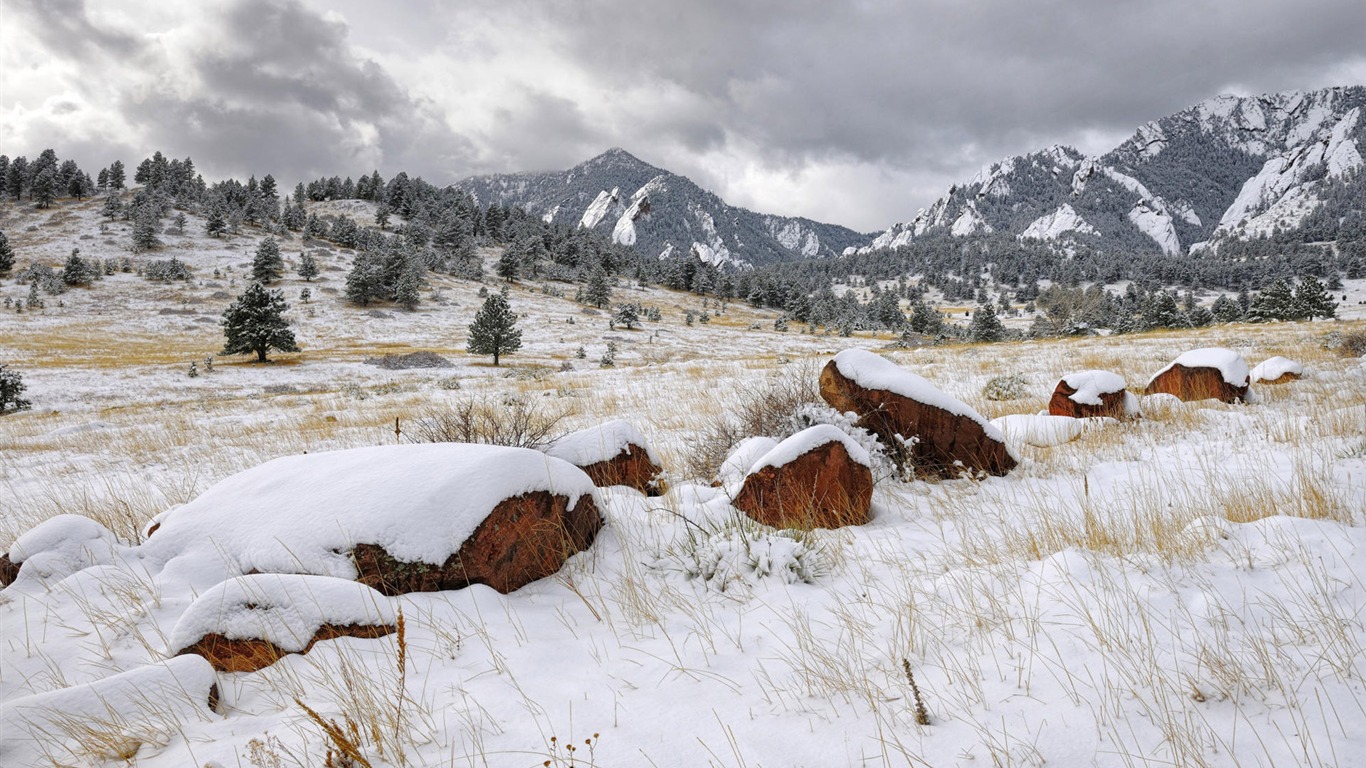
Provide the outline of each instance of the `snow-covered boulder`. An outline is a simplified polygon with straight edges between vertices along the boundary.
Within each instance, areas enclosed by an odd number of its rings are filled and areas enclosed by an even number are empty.
[[[778,441],[768,436],[756,436],[744,439],[735,446],[720,467],[717,474],[717,484],[726,486],[743,481],[758,460],[778,445]]]
[[[616,486],[629,486],[649,496],[658,496],[662,491],[660,479],[662,468],[658,459],[643,436],[627,421],[618,419],[567,435],[555,441],[544,450],[547,455],[566,461],[582,469],[599,487]]]
[[[183,737],[186,725],[220,718],[214,711],[218,700],[217,675],[207,660],[194,656],[185,656],[123,672],[89,683],[6,701],[0,709],[0,766],[133,764],[154,754],[174,739]]]
[[[1108,371],[1088,370],[1067,374],[1060,379],[1049,402],[1049,414],[1055,416],[1066,416],[1075,418],[1106,417],[1119,419],[1130,418],[1137,415],[1138,405],[1135,396],[1126,391],[1126,382],[1122,376]]]
[[[1185,401],[1216,399],[1228,403],[1249,401],[1249,372],[1247,364],[1237,352],[1224,348],[1203,348],[1184,353],[1152,377],[1143,394],[1169,393]]]
[[[1268,359],[1253,368],[1250,374],[1251,381],[1256,382],[1274,384],[1280,384],[1300,379],[1303,374],[1303,365],[1284,357],[1276,356]]]
[[[219,672],[252,672],[270,665],[288,653],[307,653],[317,642],[343,637],[379,638],[396,631],[396,614],[388,598],[366,585],[333,577],[290,574],[254,574],[224,581],[200,595],[180,617],[168,642],[170,655],[193,654],[206,658]]]
[[[964,471],[983,472],[993,475],[1006,475],[1019,461],[1009,450],[1002,434],[970,406],[941,391],[928,381],[871,352],[857,349],[841,351],[823,368],[820,378],[820,393],[827,403],[838,410],[858,414],[861,426],[877,435],[889,447],[900,445],[897,436],[916,439],[908,448],[915,470],[952,478]]]
[[[1075,440],[1085,431],[1086,421],[1075,417],[1041,414],[1017,414],[1000,417],[991,421],[1010,441],[1038,447],[1051,447]]]
[[[301,573],[357,580],[387,594],[455,589],[479,582],[505,593],[556,572],[569,556],[590,546],[602,524],[590,477],[572,464],[526,448],[439,443],[362,448],[279,458],[223,480],[164,519],[159,530],[140,547],[145,558],[200,589],[247,573]]]
[[[870,454],[842,431],[831,425],[816,425],[785,439],[755,462],[734,502],[736,507],[757,521],[778,528],[834,528],[867,523],[869,516],[873,482]]]
[[[111,562],[121,545],[108,529],[90,518],[72,514],[64,514],[52,517],[20,536],[0,558],[0,587],[9,586],[22,576],[25,580],[44,581],[59,579],[88,567]]]

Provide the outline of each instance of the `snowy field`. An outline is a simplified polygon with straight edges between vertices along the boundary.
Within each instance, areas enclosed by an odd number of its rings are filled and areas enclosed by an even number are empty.
[[[1340,357],[1321,346],[1330,331],[1366,331],[1366,290],[1354,280],[1342,322],[1228,326],[1132,336],[898,350],[887,335],[816,336],[773,330],[774,314],[731,302],[707,324],[684,325],[684,310],[702,310],[698,296],[618,284],[614,299],[659,307],[663,320],[610,331],[606,317],[527,281],[510,289],[526,345],[497,368],[464,352],[467,326],[480,303],[477,284],[437,276],[417,311],[348,308],[338,300],[350,256],[324,243],[283,242],[288,262],[313,251],[324,269],[305,305],[291,269],[283,284],[301,351],[262,365],[219,357],[207,373],[202,360],[222,347],[219,314],[243,288],[256,236],[208,241],[195,218],[153,258],[181,257],[195,272],[190,285],[160,285],[123,273],[49,299],[45,311],[0,314],[0,360],[22,371],[33,410],[0,417],[0,549],[44,520],[69,512],[99,521],[117,537],[104,551],[128,553],[152,516],[193,499],[223,478],[281,456],[410,441],[425,419],[472,400],[563,416],[563,431],[622,417],[649,439],[669,478],[669,492],[653,499],[619,487],[595,492],[606,523],[593,545],[555,575],[503,596],[486,587],[386,598],[374,611],[406,617],[402,636],[331,639],[255,673],[212,673],[187,655],[166,662],[176,627],[195,598],[213,588],[122,556],[68,576],[58,564],[0,593],[0,765],[295,766],[328,765],[327,721],[353,735],[360,759],[331,758],[337,766],[1215,766],[1366,765],[1366,388],[1366,359]],[[738,519],[723,488],[694,471],[716,424],[798,382],[813,386],[821,365],[850,346],[879,352],[990,418],[1041,412],[1061,375],[1095,368],[1118,373],[1133,391],[1186,350],[1227,346],[1253,366],[1279,355],[1303,365],[1303,380],[1257,387],[1252,405],[1149,403],[1141,420],[1093,425],[1059,445],[1012,444],[1022,465],[1002,478],[877,483],[870,524],[833,531],[780,532]],[[74,246],[86,257],[127,257],[125,224],[100,229],[97,204],[0,212],[19,259],[61,264]],[[451,360],[449,369],[385,370],[366,358],[428,350]],[[1015,399],[987,400],[987,381],[1015,373],[1024,381]],[[319,613],[356,614],[353,592]],[[27,296],[12,279],[0,282],[0,298]],[[615,368],[598,366],[609,340],[618,346]],[[217,708],[207,710],[199,693],[216,683]],[[912,674],[929,724],[919,723]]]

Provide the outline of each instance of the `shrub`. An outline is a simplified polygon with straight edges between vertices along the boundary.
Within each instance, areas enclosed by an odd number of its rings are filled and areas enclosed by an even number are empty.
[[[185,263],[174,257],[167,260],[152,260],[143,269],[143,275],[145,279],[156,282],[169,282],[177,280],[187,281],[191,279],[191,274]]]
[[[720,399],[732,405],[724,417],[702,428],[688,458],[688,469],[695,477],[712,478],[733,446],[745,438],[756,436],[777,437],[792,433],[793,418],[807,405],[823,405],[818,389],[819,372],[811,361],[801,365],[797,371],[788,370],[770,375],[767,379],[743,385],[738,392]]]
[[[31,406],[31,402],[20,397],[26,388],[19,372],[0,363],[0,413],[23,410]]]
[[[456,403],[448,409],[428,412],[405,432],[410,441],[421,443],[443,442],[474,443],[541,449],[563,434],[560,424],[572,413],[568,407],[550,408],[540,399],[509,397],[496,403],[485,399],[467,399]]]
[[[1027,381],[1022,374],[1009,374],[991,378],[983,388],[982,393],[985,398],[992,401],[1016,400],[1027,396]]]

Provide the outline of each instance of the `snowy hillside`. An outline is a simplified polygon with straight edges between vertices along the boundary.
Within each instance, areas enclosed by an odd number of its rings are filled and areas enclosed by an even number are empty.
[[[900,246],[915,238],[937,231],[961,238],[996,230],[1031,239],[1179,255],[1213,246],[1226,239],[1259,237],[1300,228],[1311,214],[1345,195],[1360,197],[1366,148],[1366,86],[1246,97],[1221,96],[1140,127],[1132,137],[1101,157],[1087,158],[1071,147],[1056,147],[990,164],[968,183],[952,187],[946,195],[908,221],[893,226],[856,252]],[[1309,232],[1300,241],[1319,239]]]
[[[1350,766],[1366,747],[1366,386],[1366,361],[1327,349],[1328,334],[1365,333],[1363,280],[1350,280],[1351,321],[1250,324],[1001,344],[898,348],[891,333],[838,336],[776,329],[779,312],[621,281],[614,297],[660,311],[629,329],[566,297],[570,284],[526,279],[508,286],[525,344],[498,367],[464,350],[485,283],[432,272],[416,310],[346,305],[340,293],[355,252],[327,242],[282,235],[288,317],[302,349],[257,365],[244,356],[204,359],[222,348],[221,312],[243,287],[260,229],[209,239],[198,213],[151,254],[129,253],[130,223],[103,219],[100,200],[0,207],[0,224],[21,261],[60,266],[71,251],[132,266],[24,309],[0,311],[0,362],[22,371],[33,409],[0,416],[0,553],[22,566],[0,599],[0,766],[283,768],[287,766],[999,766]],[[466,534],[471,503],[525,490],[496,452],[381,448],[443,435],[484,417],[567,433],[624,419],[666,471],[663,496],[573,484],[580,475],[514,448],[521,467],[564,473],[553,485],[594,500],[604,527],[560,572],[504,594],[484,585],[389,596],[352,581],[346,533],[436,547],[403,525],[421,523],[451,539]],[[786,438],[817,428],[878,449],[868,433],[821,405],[820,368],[848,348],[877,352],[895,389],[900,370],[918,376],[914,394],[997,422],[1020,465],[1004,477],[904,480],[879,472],[867,524],[832,530],[774,530],[737,513],[730,494]],[[1136,387],[1185,353],[1204,347],[1267,371],[1293,360],[1303,377],[1285,384],[1254,383],[1251,404],[1135,396],[1141,419],[1038,417],[1067,373],[1084,399],[1118,379]],[[255,671],[218,671],[199,655],[172,655],[205,639],[253,632],[286,655]],[[1034,229],[1036,236],[1105,226],[1076,204]],[[149,260],[175,257],[192,272],[189,281],[153,282],[136,272]],[[398,368],[381,363],[420,350],[434,367]],[[0,298],[24,298],[29,287],[0,277]],[[321,273],[309,283],[294,272],[307,253]],[[492,456],[500,466],[464,462],[463,454]],[[491,269],[500,249],[477,252]],[[1062,151],[1048,167],[1078,161]]]
[[[550,221],[609,232],[614,241],[652,255],[693,253],[704,262],[717,265],[757,265],[840,254],[847,247],[867,241],[865,236],[847,229],[802,218],[765,215],[732,206],[685,178],[649,165],[620,149],[614,149],[566,171],[472,177],[455,185],[472,194],[483,205],[498,203],[519,206]]]

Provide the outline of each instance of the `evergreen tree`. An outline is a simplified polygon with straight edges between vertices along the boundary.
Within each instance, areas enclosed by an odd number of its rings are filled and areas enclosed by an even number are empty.
[[[252,265],[251,280],[263,284],[269,284],[279,279],[284,269],[284,263],[280,253],[278,244],[273,237],[266,236],[259,244],[254,257]]]
[[[125,188],[126,182],[126,174],[124,165],[120,160],[115,160],[110,165],[108,169],[108,187],[112,190],[121,190]]]
[[[600,263],[590,274],[583,293],[583,303],[602,309],[610,304],[612,293],[612,286],[608,274]]]
[[[137,207],[133,212],[133,223],[132,242],[134,251],[140,252],[150,250],[158,246],[160,242],[157,237],[157,231],[159,227],[159,218],[156,205],[149,202]]]
[[[26,388],[18,371],[0,362],[0,414],[27,409],[31,406],[31,402],[20,397]]]
[[[1242,318],[1243,313],[1242,309],[1235,300],[1230,299],[1226,296],[1220,295],[1212,304],[1210,308],[1214,321],[1220,323],[1226,323],[1235,322]]]
[[[499,366],[501,355],[516,351],[521,345],[521,331],[514,326],[518,316],[510,311],[506,290],[490,294],[470,325],[467,352],[483,355],[492,354],[494,366]]]
[[[407,310],[414,310],[420,302],[420,293],[423,283],[425,268],[419,258],[415,256],[410,256],[405,259],[403,268],[394,286],[393,299],[395,303]]]
[[[613,325],[624,325],[628,330],[632,330],[636,324],[640,322],[639,315],[639,311],[637,305],[630,303],[618,305],[613,317]]]
[[[1322,283],[1312,275],[1304,275],[1300,280],[1293,293],[1293,314],[1296,319],[1307,319],[1312,320],[1316,317],[1331,319],[1336,317],[1337,302],[1333,300]]]
[[[105,199],[102,209],[102,214],[111,221],[120,216],[123,211],[123,204],[117,194],[110,194]]]
[[[96,278],[98,273],[94,265],[81,258],[79,249],[73,249],[63,268],[61,275],[63,283],[69,286],[89,286]]]
[[[520,260],[514,248],[510,246],[504,250],[497,263],[495,271],[497,275],[508,282],[512,282],[517,279],[520,269]]]
[[[216,204],[210,206],[206,216],[205,228],[205,232],[209,237],[216,238],[222,237],[227,232],[227,221],[224,213],[221,207]]]
[[[31,184],[31,197],[36,203],[38,208],[49,208],[55,200],[57,192],[57,183],[55,170],[50,167],[44,167],[35,175]]]
[[[917,301],[913,304],[910,322],[911,329],[919,333],[933,336],[939,334],[942,329],[943,323],[942,315],[923,301]]]
[[[1143,315],[1144,326],[1149,329],[1175,327],[1181,324],[1182,316],[1174,295],[1166,291],[1158,291],[1149,297],[1144,306]]]
[[[288,308],[281,292],[267,290],[261,283],[253,283],[223,314],[222,326],[227,340],[220,356],[256,353],[258,362],[268,362],[267,353],[272,349],[287,352],[300,351],[288,321],[281,316]]]
[[[319,268],[315,258],[309,253],[304,253],[301,257],[298,269],[299,276],[306,281],[310,282],[319,275]]]
[[[968,331],[968,340],[975,342],[993,342],[1000,341],[1005,338],[1007,331],[997,316],[992,304],[988,303],[979,306],[972,318]]]
[[[15,260],[15,255],[13,249],[3,231],[0,231],[0,277],[8,276],[14,266]]]
[[[348,302],[364,306],[384,295],[383,274],[383,265],[377,257],[369,253],[357,253],[347,277],[345,288],[345,295]]]
[[[1291,287],[1285,279],[1277,279],[1253,299],[1249,308],[1246,313],[1246,319],[1251,322],[1264,322],[1291,319],[1295,313],[1295,302]]]

